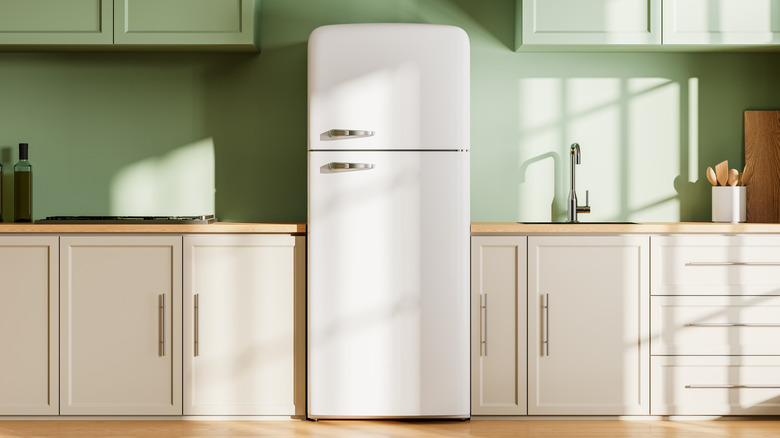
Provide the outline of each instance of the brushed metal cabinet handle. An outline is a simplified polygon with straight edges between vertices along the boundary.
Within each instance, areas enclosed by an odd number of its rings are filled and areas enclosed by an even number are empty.
[[[158,332],[159,336],[158,349],[158,355],[162,357],[165,356],[165,294],[160,294],[158,297]]]
[[[689,324],[685,324],[685,327],[769,327],[767,328],[776,327],[780,327],[780,324],[768,323],[691,323]]]
[[[749,385],[727,384],[690,384],[685,386],[685,388],[692,389],[775,389],[780,388],[780,384],[771,384]]]
[[[337,129],[332,129],[328,131],[328,136],[334,138],[358,138],[374,136],[376,131],[366,130],[359,130]]]
[[[195,357],[199,356],[199,294],[195,294],[194,297],[194,355]]]
[[[480,333],[481,352],[480,356],[487,356],[487,326],[488,328],[487,319],[487,293],[483,293],[480,297],[481,324],[480,327],[481,335]]]
[[[542,302],[542,307],[544,315],[544,331],[542,339],[543,353],[544,356],[550,356],[549,345],[550,345],[549,340],[549,294],[544,294]]]
[[[689,262],[684,265],[687,266],[780,266],[780,262]]]

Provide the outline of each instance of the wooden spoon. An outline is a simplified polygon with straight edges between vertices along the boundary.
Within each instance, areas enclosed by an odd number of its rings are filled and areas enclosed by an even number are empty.
[[[745,186],[750,179],[753,173],[749,172],[747,167],[745,167],[741,176],[741,185]]]
[[[728,161],[726,160],[716,165],[715,170],[717,178],[718,183],[722,186],[726,186],[728,182]]]
[[[715,172],[712,168],[713,167],[708,167],[706,173],[707,178],[710,183],[714,186],[718,186],[718,183],[717,178]]]
[[[733,187],[737,185],[739,181],[739,172],[735,169],[731,169],[729,172],[728,181],[728,185]]]

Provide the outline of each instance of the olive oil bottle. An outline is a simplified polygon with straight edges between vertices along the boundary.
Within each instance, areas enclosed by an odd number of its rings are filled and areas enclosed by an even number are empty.
[[[15,222],[32,222],[32,167],[28,159],[28,143],[19,143],[19,160],[14,167],[14,212]]]

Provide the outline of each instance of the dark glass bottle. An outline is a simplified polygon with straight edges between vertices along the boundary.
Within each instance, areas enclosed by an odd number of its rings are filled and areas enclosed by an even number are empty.
[[[14,167],[14,210],[15,222],[32,222],[32,167],[28,159],[28,143],[19,143],[19,160]]]

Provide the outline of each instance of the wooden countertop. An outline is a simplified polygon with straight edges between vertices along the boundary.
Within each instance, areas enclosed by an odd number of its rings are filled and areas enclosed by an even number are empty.
[[[663,234],[720,233],[725,234],[780,233],[780,223],[742,223],[736,224],[728,223],[694,222],[647,223],[629,224],[590,224],[586,223],[572,224],[561,223],[551,224],[525,224],[514,222],[472,222],[471,227],[472,234],[582,234],[597,233],[612,234]]]
[[[188,234],[220,234],[229,233],[238,234],[261,233],[298,234],[306,232],[306,223],[248,223],[216,222],[209,224],[41,224],[19,223],[0,223],[0,233],[53,233],[57,234],[74,233],[151,233]]]

